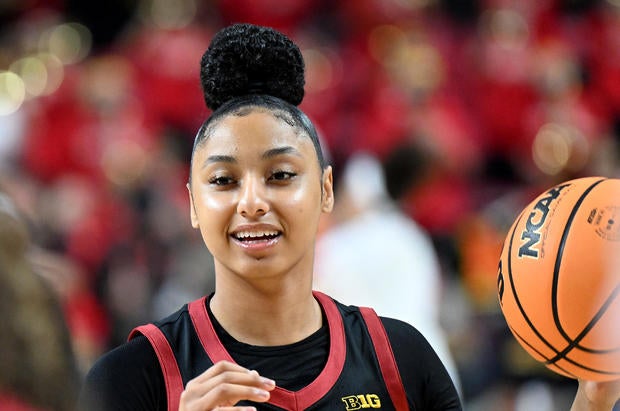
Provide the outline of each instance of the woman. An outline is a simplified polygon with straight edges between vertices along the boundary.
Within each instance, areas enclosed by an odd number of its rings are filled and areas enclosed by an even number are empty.
[[[399,410],[461,410],[456,390],[438,357],[417,329],[397,320],[376,317],[371,310],[345,306],[312,289],[314,243],[321,214],[330,212],[333,205],[332,171],[323,158],[316,132],[308,118],[296,107],[303,100],[304,66],[300,50],[287,38],[274,30],[240,23],[218,32],[202,59],[201,76],[206,102],[213,112],[200,129],[193,149],[189,188],[191,224],[199,230],[214,259],[216,274],[215,293],[191,303],[160,322],[136,328],[127,343],[102,356],[88,375],[80,402],[86,410],[348,410],[372,408]]]

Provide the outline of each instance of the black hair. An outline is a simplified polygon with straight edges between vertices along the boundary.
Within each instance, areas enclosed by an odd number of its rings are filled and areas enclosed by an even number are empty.
[[[327,166],[315,127],[309,119],[297,106],[302,102],[304,95],[304,61],[300,49],[285,35],[271,28],[244,23],[228,26],[216,33],[201,60],[200,80],[206,105],[213,111],[211,115],[201,126],[196,136],[192,154],[201,143],[207,139],[213,129],[221,119],[228,115],[244,116],[254,109],[264,109],[309,137],[313,143],[321,169]]]

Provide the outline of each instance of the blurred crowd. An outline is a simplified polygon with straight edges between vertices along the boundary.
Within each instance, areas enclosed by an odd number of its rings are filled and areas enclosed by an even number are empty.
[[[132,327],[162,317],[185,302],[213,291],[213,262],[198,233],[190,228],[186,184],[193,137],[208,114],[199,85],[199,61],[212,35],[225,24],[240,21],[276,27],[299,43],[307,65],[306,95],[301,107],[316,123],[335,171],[336,187],[345,181],[344,171],[350,159],[361,152],[392,168],[385,182],[399,210],[420,228],[430,240],[440,267],[435,317],[445,332],[460,378],[460,387],[467,410],[565,410],[577,387],[573,381],[555,376],[529,358],[507,331],[496,300],[497,262],[505,233],[517,214],[539,192],[560,181],[587,175],[620,176],[620,0],[113,0],[99,3],[74,0],[5,0],[0,3],[0,190],[11,198],[31,233],[33,265],[60,299],[81,373],[103,352],[123,341]],[[327,233],[342,222],[338,208],[320,230]],[[361,194],[367,183],[357,178]]]

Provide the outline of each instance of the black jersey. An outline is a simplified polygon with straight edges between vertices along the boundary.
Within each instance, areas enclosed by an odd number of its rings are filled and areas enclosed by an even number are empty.
[[[277,386],[272,392],[268,403],[241,403],[254,406],[260,410],[347,410],[370,409],[395,410],[461,410],[458,396],[444,368],[426,341],[410,326],[397,320],[379,319],[372,310],[339,304],[323,294],[315,292],[315,296],[322,307],[327,326],[302,342],[282,348],[284,362],[288,361],[295,349],[304,362],[288,382],[279,374],[274,378],[275,369],[260,369],[266,351],[268,364],[280,350],[272,347],[256,347],[256,354],[247,354],[248,346],[244,347],[245,354],[240,356],[239,342],[235,344],[211,315],[205,298],[192,302],[165,320],[137,328],[131,335],[136,338],[126,344],[131,346],[136,340],[144,347],[144,334],[153,348],[149,358],[155,357],[159,373],[158,380],[145,386],[139,384],[137,396],[152,396],[133,403],[147,404],[142,409],[176,410],[180,394],[186,383],[220,360],[233,361],[276,380]],[[128,390],[117,378],[122,378],[119,369],[121,356],[126,361],[138,361],[122,353],[122,348],[102,358],[88,375],[83,401],[96,401],[98,406],[109,399],[115,406],[97,408],[103,410],[120,409],[119,390]],[[143,373],[152,374],[152,361]],[[130,373],[137,374],[133,368]]]

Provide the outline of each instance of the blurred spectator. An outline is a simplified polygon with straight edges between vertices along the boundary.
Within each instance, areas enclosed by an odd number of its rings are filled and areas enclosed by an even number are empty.
[[[0,351],[2,355],[0,371],[0,408],[19,411],[40,410],[69,411],[74,409],[74,402],[79,383],[79,377],[73,355],[70,336],[56,295],[45,278],[40,277],[31,264],[29,257],[31,246],[28,230],[10,199],[4,194],[0,192],[0,307],[3,331],[0,336]]]
[[[345,304],[373,307],[379,315],[400,319],[413,325],[425,336],[446,367],[456,386],[460,387],[458,371],[451,354],[448,341],[440,323],[440,309],[442,305],[442,273],[430,237],[413,221],[403,214],[395,200],[390,198],[385,186],[384,173],[378,160],[366,154],[355,154],[347,164],[337,194],[336,206],[334,213],[336,221],[317,240],[315,287]],[[405,191],[419,175],[402,173],[399,180],[392,180],[400,192]],[[418,158],[408,157],[408,161],[415,163]],[[388,168],[394,165],[388,162]]]
[[[62,243],[58,236],[65,233],[58,227],[65,227],[73,221],[70,216],[79,211],[80,206],[76,200],[84,200],[84,198],[66,195],[70,192],[54,191],[47,187],[42,187],[24,175],[16,172],[11,174],[0,174],[0,186],[10,196],[28,228],[31,235],[31,243],[28,255],[30,264],[39,276],[44,279],[57,300],[69,331],[77,366],[80,372],[86,371],[94,359],[101,355],[102,350],[107,347],[110,325],[101,302],[97,298],[84,265],[63,252]],[[49,201],[49,193],[59,194],[57,199]]]

